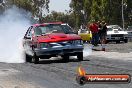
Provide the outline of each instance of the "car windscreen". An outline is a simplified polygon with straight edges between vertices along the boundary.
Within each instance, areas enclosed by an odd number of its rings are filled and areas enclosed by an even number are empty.
[[[62,33],[69,34],[73,33],[72,29],[67,25],[62,25],[50,24],[52,25],[40,26],[39,26],[34,29],[35,33],[35,35],[49,34],[52,33]]]
[[[83,29],[79,31],[81,32],[79,33],[87,33],[87,30]]]
[[[123,31],[123,30],[120,26],[116,25],[117,26],[112,26],[113,29],[118,29],[118,31]]]

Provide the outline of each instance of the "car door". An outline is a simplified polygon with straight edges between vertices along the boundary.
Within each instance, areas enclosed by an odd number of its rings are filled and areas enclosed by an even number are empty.
[[[33,54],[32,47],[32,28],[34,27],[30,26],[32,27],[29,27],[24,37],[24,46],[26,53],[26,54],[31,55]]]

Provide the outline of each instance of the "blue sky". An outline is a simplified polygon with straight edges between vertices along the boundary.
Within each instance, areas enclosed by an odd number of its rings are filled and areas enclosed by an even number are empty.
[[[49,9],[51,12],[53,10],[59,12],[65,12],[65,10],[69,10],[70,9],[69,4],[71,1],[72,0],[50,0]]]

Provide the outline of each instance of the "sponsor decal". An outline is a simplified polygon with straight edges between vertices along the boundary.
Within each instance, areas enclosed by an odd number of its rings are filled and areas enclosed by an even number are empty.
[[[80,83],[78,84],[83,85],[87,83],[112,83],[116,84],[117,83],[118,84],[119,83],[123,84],[121,83],[130,83],[131,79],[131,76],[128,74],[87,74],[85,70],[80,66],[78,69],[78,74],[76,78],[77,83]]]

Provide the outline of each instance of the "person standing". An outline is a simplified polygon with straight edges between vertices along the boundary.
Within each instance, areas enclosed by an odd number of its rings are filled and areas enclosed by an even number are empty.
[[[100,41],[100,37],[102,26],[101,21],[98,21],[97,23],[98,27],[98,31],[99,39]]]
[[[100,40],[100,42],[102,46],[102,51],[105,51],[105,48],[106,44],[105,46],[106,42],[107,29],[107,23],[104,22],[106,21],[102,21],[100,30],[99,34]]]
[[[91,23],[89,27],[89,28],[92,33],[92,40],[91,41],[92,45],[97,46],[98,46],[98,42],[99,38],[98,33],[98,25],[95,23]]]

